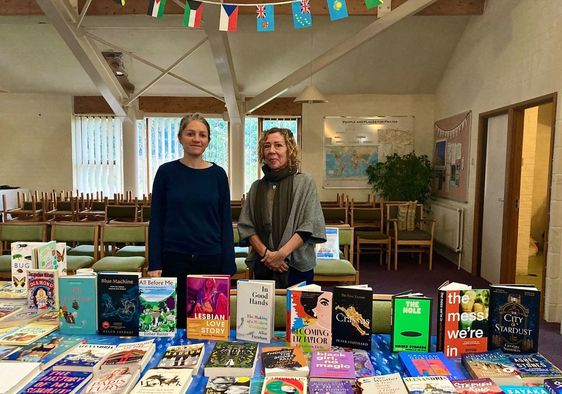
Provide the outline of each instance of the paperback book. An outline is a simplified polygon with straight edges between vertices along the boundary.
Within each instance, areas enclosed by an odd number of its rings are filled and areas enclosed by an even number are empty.
[[[36,268],[33,258],[33,249],[37,246],[45,244],[40,242],[11,242],[11,269],[13,290],[21,292],[27,292],[27,270],[31,268]]]
[[[455,387],[459,394],[500,394],[503,392],[500,388],[492,379],[488,378],[483,378],[481,379],[467,379],[452,381],[453,386]]]
[[[339,229],[336,227],[326,227],[325,231],[326,235],[326,242],[319,244],[315,244],[316,259],[339,259],[340,248],[339,247]]]
[[[101,371],[95,375],[86,387],[80,394],[120,394],[127,393],[132,389],[138,380],[140,373],[138,368],[120,367],[105,371]]]
[[[257,280],[237,280],[237,304],[236,337],[239,340],[244,340],[262,343],[270,343],[272,338],[274,329],[275,293],[275,281]]]
[[[525,384],[543,384],[545,379],[557,379],[562,380],[562,371],[554,365],[542,355],[538,352],[533,354],[511,354],[508,356],[512,363],[519,373]]]
[[[398,356],[409,376],[413,377],[420,376],[446,376],[451,380],[464,379],[466,378],[465,374],[450,360],[441,352],[400,352]]]
[[[550,394],[562,394],[562,379],[545,379],[544,383],[544,387],[546,391]]]
[[[546,390],[542,387],[536,386],[519,386],[501,385],[500,387],[502,391],[506,394],[548,394]]]
[[[53,332],[58,327],[51,324],[41,324],[33,322],[29,324],[16,329],[1,337],[0,338],[0,345],[7,345],[26,346]]]
[[[244,377],[222,376],[209,377],[209,378],[205,388],[204,394],[223,394],[228,392],[235,393],[248,393],[250,389],[250,385],[251,379],[249,376]]]
[[[177,278],[143,278],[139,279],[139,297],[140,301],[139,336],[170,337],[175,336],[177,325],[177,296],[176,292],[177,282]]]
[[[173,368],[178,369],[183,368],[192,369],[196,375],[205,352],[205,346],[202,344],[194,344],[173,346],[169,346],[158,365],[158,368]]]
[[[140,381],[136,385],[131,392],[131,394],[182,394],[186,392],[191,382],[193,370],[188,369],[151,369],[146,371]]]
[[[217,342],[214,347],[205,366],[204,375],[208,377],[223,376],[240,377],[253,376],[258,352],[258,347],[257,343],[239,342]]]
[[[301,347],[299,346],[295,346],[293,347],[263,347],[261,350],[261,358],[265,376],[298,376],[307,377],[309,372],[308,361]]]
[[[11,327],[19,327],[25,324],[31,323],[47,312],[46,310],[31,309],[26,307],[22,307],[4,318],[0,323],[0,328]]]
[[[455,388],[447,377],[441,376],[421,376],[419,377],[405,377],[403,380],[407,389],[410,394],[458,394]]]
[[[58,272],[56,270],[40,269],[33,269],[31,268],[27,270],[27,283],[28,305],[29,308],[53,310],[59,310]]]
[[[4,320],[4,319],[8,317],[16,311],[22,307],[20,305],[10,304],[1,304],[0,307],[0,322]]]
[[[538,349],[540,314],[540,291],[533,286],[519,285],[491,285],[490,308],[490,340],[489,349],[501,349],[505,352],[514,353],[536,353]]]
[[[306,353],[315,350],[326,350],[330,348],[332,341],[332,333],[331,329],[332,319],[332,293],[321,291],[317,285],[309,285],[292,289],[291,294],[290,323],[290,344],[293,346],[300,345]]]
[[[40,363],[32,362],[0,361],[0,393],[14,394],[18,393],[38,375],[41,371],[41,367]]]
[[[353,388],[350,382],[346,381],[310,381],[308,388],[309,393],[319,393],[342,394],[354,394]]]
[[[66,334],[85,335],[97,333],[97,277],[94,275],[75,275],[73,276],[63,276],[59,278],[60,304],[59,314],[60,324],[60,332]]]
[[[4,359],[10,355],[11,354],[21,349],[20,347],[16,346],[0,345],[0,359]]]
[[[34,248],[33,253],[35,263],[34,265],[39,269],[50,269],[57,270],[59,276],[66,275],[67,273],[66,248],[66,243],[51,241],[40,245]]]
[[[227,341],[230,328],[230,303],[229,299],[230,287],[230,276],[226,275],[208,276],[210,275],[187,275],[187,337],[191,339],[216,340]]]
[[[98,281],[97,289],[98,291],[98,330],[99,334],[108,335],[133,336],[138,336],[139,332],[139,288],[138,286],[140,273],[118,272],[113,273],[109,272],[102,272],[97,275]]]
[[[373,290],[367,285],[360,285],[356,286],[334,286],[333,293],[332,330],[332,346],[338,346],[356,348],[370,351],[371,347],[372,305],[372,300]]]
[[[126,367],[129,368],[138,368],[142,371],[150,360],[155,351],[154,339],[136,342],[121,343],[114,349],[107,356],[100,365],[100,370]]]
[[[490,289],[473,289],[469,286],[454,282],[447,281],[438,288],[438,316],[437,339],[437,351],[443,351],[447,357],[459,357],[466,353],[485,352],[488,348],[488,317],[490,294]]]
[[[322,351],[315,351],[312,355],[310,366],[310,380],[346,380],[355,381],[355,369],[353,356],[352,352]]]
[[[306,378],[300,377],[265,377],[264,382],[262,388],[261,394],[284,394],[288,393],[295,394],[307,394],[307,382]],[[311,393],[315,393],[312,390]]]
[[[292,286],[289,286],[286,290],[286,312],[287,310],[286,317],[286,341],[290,343],[291,333],[291,313],[288,313],[291,311],[292,299],[292,290],[300,287],[309,286],[317,291],[321,291],[321,286],[312,284],[308,286],[305,281],[296,284]]]
[[[357,384],[361,394],[407,394],[407,390],[399,373],[394,373],[392,374],[377,376],[365,377],[357,379]]]
[[[513,384],[511,385],[523,384],[519,373],[507,355],[500,350],[495,350],[487,352],[468,354],[462,357],[462,363],[473,378],[490,378],[497,384]]]
[[[75,347],[53,366],[53,370],[62,371],[77,371],[94,373],[98,370],[101,363],[105,358],[109,354],[114,350],[115,345],[103,344],[99,344],[81,343]]]
[[[369,353],[367,351],[360,349],[355,349],[344,347],[340,347],[334,346],[330,349],[333,351],[339,351],[337,352],[345,351],[352,352],[355,366],[355,373],[357,378],[372,376],[376,375],[375,369],[370,359]]]
[[[25,389],[21,394],[72,394],[77,393],[89,382],[92,377],[92,373],[82,372],[60,371],[51,371],[41,377],[30,386]]]
[[[424,352],[429,352],[431,336],[431,321],[432,299],[421,294],[408,292],[400,294],[394,295],[392,299],[392,314],[391,323],[392,327],[391,336],[391,351],[396,352],[401,351]]]

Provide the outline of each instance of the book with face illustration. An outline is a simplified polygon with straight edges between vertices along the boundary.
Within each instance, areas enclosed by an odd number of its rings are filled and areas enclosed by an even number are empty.
[[[27,269],[27,276],[28,302],[28,307],[31,308],[53,310],[58,310],[59,305],[58,276],[58,270],[38,269]]]
[[[332,293],[322,291],[318,285],[309,285],[292,289],[290,296],[290,335],[289,341],[291,345],[300,345],[306,353],[315,350],[329,349],[332,343]]]
[[[187,275],[187,304],[186,308],[187,326],[187,338],[194,339],[221,340],[227,341],[230,329],[230,276],[226,275]]]

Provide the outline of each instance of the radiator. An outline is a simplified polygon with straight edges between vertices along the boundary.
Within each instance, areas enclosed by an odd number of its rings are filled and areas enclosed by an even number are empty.
[[[459,266],[460,268],[461,257],[463,246],[464,220],[464,208],[460,208],[441,201],[432,201],[431,203],[429,216],[436,220],[434,239],[438,243],[459,254],[458,259]]]

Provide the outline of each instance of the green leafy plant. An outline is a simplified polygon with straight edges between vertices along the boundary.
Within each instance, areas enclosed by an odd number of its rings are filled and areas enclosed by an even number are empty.
[[[372,186],[374,191],[385,200],[390,201],[417,201],[423,204],[429,197],[431,192],[432,174],[432,169],[431,164],[427,155],[416,155],[414,151],[410,153],[402,156],[395,153],[387,157],[385,162],[372,163],[367,167],[366,172],[368,176],[368,181]]]

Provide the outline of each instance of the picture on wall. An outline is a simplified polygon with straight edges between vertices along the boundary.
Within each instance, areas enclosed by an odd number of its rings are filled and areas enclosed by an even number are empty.
[[[413,133],[414,117],[410,116],[347,117],[334,117],[330,116],[324,118],[324,175],[323,188],[370,188],[366,171],[368,166],[379,161],[384,161],[386,157],[394,153],[402,155],[409,153],[413,150],[414,142]]]

